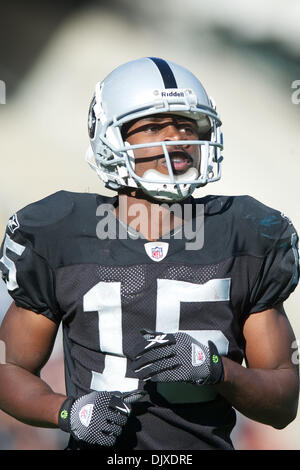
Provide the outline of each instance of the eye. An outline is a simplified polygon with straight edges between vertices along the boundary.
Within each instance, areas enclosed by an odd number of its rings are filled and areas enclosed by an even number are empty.
[[[183,123],[183,124],[178,125],[178,128],[181,133],[190,136],[197,136],[197,132],[195,128],[192,125]]]
[[[154,123],[150,123],[145,126],[144,131],[148,133],[156,133],[160,131],[162,127],[161,125]]]

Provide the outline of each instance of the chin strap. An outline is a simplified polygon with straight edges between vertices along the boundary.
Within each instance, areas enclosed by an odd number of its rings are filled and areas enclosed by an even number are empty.
[[[147,170],[143,175],[143,178],[150,179],[158,181],[172,185],[172,184],[174,184],[169,182],[170,179],[169,175],[163,174],[153,169],[149,169],[151,170]],[[174,179],[175,183],[183,179],[190,180],[196,180],[199,174],[197,169],[193,167],[187,170],[184,174],[178,175],[174,175]]]
[[[167,175],[160,173],[155,170],[148,170],[144,173],[143,178],[153,179],[156,181],[161,181],[161,183],[145,182],[146,181],[140,182],[142,189],[146,192],[152,197],[159,200],[174,201],[179,201],[184,199],[191,195],[195,189],[196,185],[195,186],[191,183],[177,183],[178,180],[182,180],[183,178],[187,180],[196,180],[198,176],[198,172],[196,168],[191,168],[182,175],[174,175],[174,183],[167,182],[170,180],[169,175]]]

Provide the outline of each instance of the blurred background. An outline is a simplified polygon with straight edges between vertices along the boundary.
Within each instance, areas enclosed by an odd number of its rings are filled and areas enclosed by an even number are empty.
[[[215,101],[223,122],[225,148],[222,180],[201,190],[201,194],[248,194],[283,212],[292,219],[296,228],[300,232],[299,192],[300,94],[295,87],[300,79],[300,5],[298,0],[243,0],[211,0],[207,2],[200,0],[163,0],[159,2],[146,0],[50,1],[15,0],[1,5],[0,26],[0,79],[3,87],[0,102],[0,230],[3,235],[7,220],[16,210],[57,190],[106,193],[96,175],[83,160],[88,143],[87,128],[87,112],[95,83],[106,76],[112,69],[124,62],[146,56],[162,57],[183,65],[197,75]],[[238,415],[238,424],[232,436],[236,449],[300,449],[300,414],[285,430],[278,431]],[[0,449],[62,449],[67,441],[63,432],[29,427],[0,412]],[[41,376],[58,392],[65,391],[60,332],[51,358]],[[286,301],[286,309],[297,339],[300,339],[300,288]],[[0,281],[0,322],[11,300]]]

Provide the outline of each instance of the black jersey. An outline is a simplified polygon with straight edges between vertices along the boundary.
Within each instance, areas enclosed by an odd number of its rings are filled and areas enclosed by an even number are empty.
[[[10,294],[18,305],[63,324],[66,384],[67,394],[77,397],[94,390],[125,391],[144,388],[147,394],[142,401],[135,403],[127,425],[117,442],[115,449],[178,449],[182,450],[203,449],[232,449],[230,434],[235,422],[235,412],[229,403],[216,393],[213,386],[198,386],[181,383],[143,383],[139,381],[131,367],[130,357],[133,346],[140,336],[140,330],[145,328],[166,333],[180,331],[187,332],[203,343],[213,340],[220,353],[241,364],[245,353],[243,326],[246,319],[250,314],[268,309],[285,300],[296,287],[298,280],[298,237],[292,224],[287,217],[250,197],[208,196],[199,200],[189,199],[194,215],[196,207],[203,207],[204,223],[201,227],[203,238],[202,243],[192,246],[183,229],[171,231],[167,239],[151,242],[126,231],[112,213],[106,237],[99,233],[99,227],[103,228],[117,199],[91,194],[80,194],[60,191],[19,211],[9,221],[1,251],[0,266]]]

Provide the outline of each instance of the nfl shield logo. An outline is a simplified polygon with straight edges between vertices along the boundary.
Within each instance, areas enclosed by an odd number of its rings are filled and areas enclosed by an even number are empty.
[[[205,361],[206,358],[203,350],[198,344],[192,343],[192,365],[194,366],[198,366],[202,365]]]
[[[149,242],[144,244],[144,247],[147,254],[151,259],[152,261],[159,262],[165,258],[168,252],[169,244],[166,242],[155,241],[157,242]]]
[[[161,259],[163,255],[163,252],[162,247],[157,246],[153,248],[152,249],[152,257],[157,260]]]
[[[201,362],[202,362],[204,358],[204,354],[203,351],[199,351],[198,354],[198,361]]]

